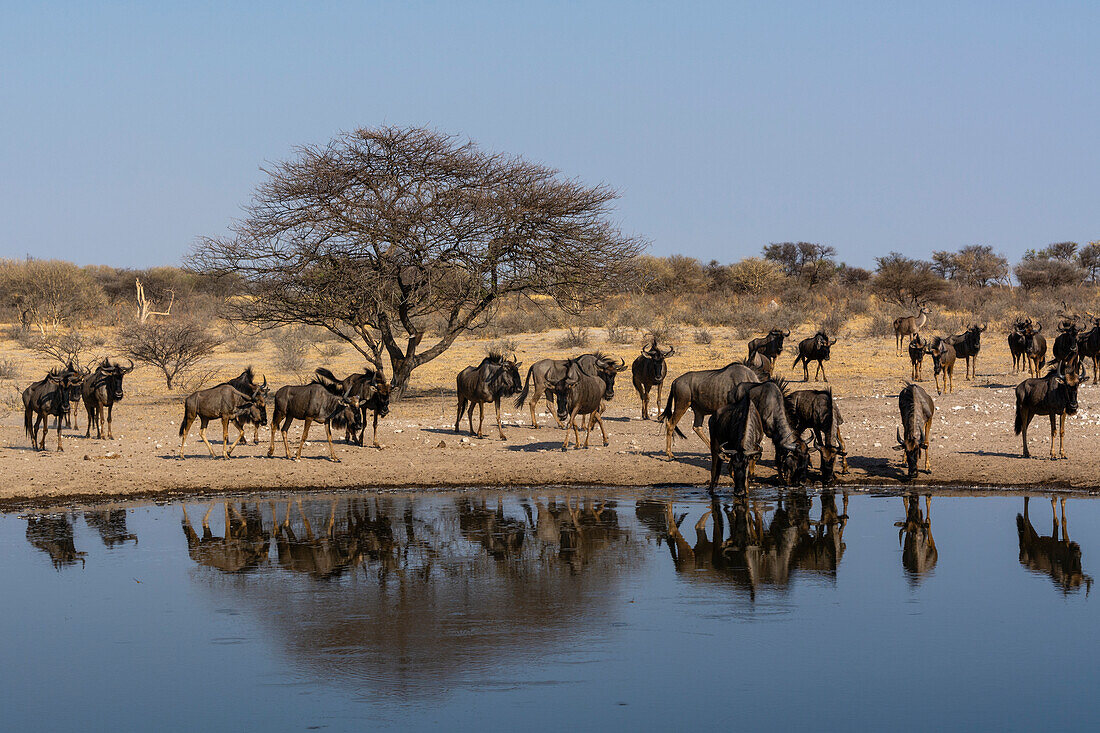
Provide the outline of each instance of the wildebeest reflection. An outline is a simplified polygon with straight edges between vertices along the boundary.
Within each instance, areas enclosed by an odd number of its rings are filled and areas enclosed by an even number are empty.
[[[844,551],[843,534],[847,519],[847,496],[844,500],[845,513],[837,512],[834,492],[824,492],[821,497],[821,518],[815,521],[810,518],[811,500],[803,490],[783,492],[777,503],[770,522],[766,522],[761,502],[738,496],[723,507],[716,498],[694,524],[695,542],[691,544],[679,530],[688,514],[675,515],[671,500],[664,505],[663,536],[677,571],[718,570],[710,576],[690,573],[691,580],[707,577],[729,581],[750,591],[751,596],[761,584],[783,587],[789,585],[791,570],[834,576]],[[652,529],[658,523],[652,502],[639,502],[637,509],[641,521]],[[714,522],[712,535],[707,534],[707,522]]]
[[[138,541],[137,535],[129,532],[127,525],[127,511],[123,509],[111,509],[108,510],[85,511],[83,515],[86,525],[98,532],[104,545],[109,548],[132,540],[136,545]]]
[[[85,552],[76,551],[73,527],[68,515],[31,515],[26,517],[28,524],[25,537],[32,546],[49,554],[54,567],[59,570],[64,567],[74,565],[79,561],[83,568]]]
[[[1019,562],[1035,572],[1048,574],[1063,594],[1078,590],[1083,583],[1086,588],[1086,595],[1091,589],[1092,578],[1083,573],[1081,548],[1077,542],[1070,541],[1065,513],[1065,497],[1061,498],[1061,538],[1059,538],[1059,525],[1054,496],[1051,500],[1052,520],[1052,531],[1050,536],[1040,536],[1032,526],[1028,513],[1029,496],[1024,498],[1024,513],[1016,517],[1019,541]]]
[[[482,545],[489,554],[497,559],[504,559],[514,554],[522,545],[527,531],[523,521],[505,516],[502,499],[498,498],[495,511],[488,509],[485,498],[475,501],[464,497],[457,501],[460,528],[463,536],[468,540]]]
[[[938,552],[931,531],[930,494],[925,497],[925,513],[921,512],[918,495],[904,495],[902,498],[906,515],[905,521],[894,523],[899,528],[899,542],[902,547],[902,563],[911,584],[916,585],[932,572],[938,560]]]
[[[224,536],[214,536],[209,524],[209,519],[215,505],[212,501],[202,519],[202,537],[197,534],[192,525],[185,506],[183,507],[182,526],[187,542],[189,555],[197,564],[230,573],[249,571],[266,562],[269,554],[270,534],[264,530],[259,509],[255,506],[249,507],[242,502],[239,508],[232,502],[223,501],[224,521]]]
[[[337,526],[336,516],[337,502],[334,498],[330,503],[330,510],[322,532],[316,536],[300,499],[296,503],[305,536],[300,539],[291,524],[291,503],[287,503],[284,521],[276,526],[275,534],[278,561],[281,566],[291,571],[306,573],[315,578],[322,579],[334,578],[357,566],[361,558],[360,543],[351,528],[350,514]]]

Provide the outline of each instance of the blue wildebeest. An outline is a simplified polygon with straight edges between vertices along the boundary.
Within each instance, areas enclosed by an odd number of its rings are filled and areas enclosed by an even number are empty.
[[[1093,383],[1100,381],[1100,318],[1088,314],[1093,322],[1093,327],[1089,330],[1080,334],[1078,338],[1078,352],[1082,360],[1086,358],[1091,359],[1093,368]]]
[[[823,390],[796,390],[786,396],[786,405],[789,421],[796,434],[800,436],[807,430],[812,431],[813,439],[812,449],[820,452],[820,471],[823,484],[829,484],[834,478],[836,457],[841,457],[841,473],[848,473],[847,452],[840,431],[843,420],[830,388]]]
[[[831,346],[836,344],[837,339],[830,340],[824,330],[819,330],[814,336],[801,341],[798,346],[798,355],[792,365],[792,369],[798,366],[799,362],[802,362],[804,374],[804,381],[809,381],[808,364],[811,360],[817,362],[814,380],[817,381],[819,372],[824,380],[828,381],[823,364],[823,362],[830,359]]]
[[[1063,320],[1058,326],[1059,335],[1055,338],[1052,348],[1053,361],[1063,362],[1072,355],[1078,354],[1078,337],[1080,330],[1078,323],[1078,317],[1075,315]]]
[[[106,421],[108,439],[113,441],[112,425],[113,405],[124,398],[123,377],[134,369],[132,359],[128,368],[104,358],[98,367],[83,382],[82,389],[83,401],[87,412],[88,422],[85,438],[89,437],[93,421],[97,430],[97,439],[102,439],[103,435],[102,424]]]
[[[258,423],[261,418],[261,410],[254,395],[243,392],[229,384],[222,384],[214,387],[197,391],[188,396],[184,402],[185,412],[180,424],[179,435],[181,439],[179,457],[185,459],[184,448],[187,434],[190,427],[197,418],[200,422],[199,435],[208,448],[212,457],[216,457],[213,449],[206,437],[206,429],[210,420],[220,420],[223,428],[222,457],[227,459],[244,437],[245,432],[242,426],[251,423]],[[229,426],[232,421],[238,427],[239,433],[237,440],[229,446]]]
[[[956,357],[965,359],[966,365],[966,372],[965,379],[969,380],[972,376],[976,377],[976,371],[977,357],[981,347],[981,334],[986,329],[986,325],[969,325],[963,334],[954,335],[946,339],[954,348]]]
[[[545,398],[551,413],[560,427],[564,427],[552,405],[555,392],[555,385],[564,380],[566,367],[571,360],[579,363],[586,373],[594,375],[598,366],[606,368],[615,366],[615,359],[600,352],[581,355],[572,359],[543,359],[536,362],[529,368],[523,387],[514,404],[516,408],[520,408],[531,394],[530,408],[533,428],[538,428],[536,416],[536,406],[539,400]]]
[[[1030,457],[1027,440],[1027,428],[1035,415],[1049,415],[1051,428],[1051,440],[1050,459],[1055,460],[1054,441],[1056,430],[1059,434],[1059,448],[1058,457],[1066,458],[1064,451],[1064,429],[1066,416],[1076,414],[1078,407],[1078,385],[1085,379],[1083,367],[1074,351],[1066,361],[1059,361],[1043,378],[1027,378],[1016,387],[1015,435],[1022,435],[1023,457]]]
[[[909,383],[899,393],[899,408],[903,427],[897,431],[897,445],[894,450],[904,451],[907,468],[907,476],[910,481],[917,476],[917,465],[923,449],[925,460],[925,472],[930,471],[930,452],[929,447],[931,423],[935,409],[933,401],[921,386]]]
[[[744,395],[739,401],[724,405],[708,418],[708,427],[710,435],[711,471],[709,490],[712,495],[716,489],[724,460],[728,461],[730,475],[734,482],[735,491],[743,494],[747,491],[749,469],[762,454],[761,443],[765,436],[763,424],[759,411],[748,395]]]
[[[1012,330],[1007,337],[1007,341],[1013,361],[1013,372],[1018,373],[1024,365],[1026,355],[1027,337],[1027,331],[1031,323],[1030,319],[1023,319],[1017,318],[1014,323]]]
[[[45,441],[48,430],[48,420],[51,415],[56,418],[57,440],[57,451],[63,451],[62,440],[62,420],[68,415],[70,408],[70,398],[74,385],[79,385],[82,377],[79,372],[67,370],[59,367],[50,371],[45,378],[27,387],[22,394],[24,409],[24,424],[27,435],[31,437],[34,450],[45,450]],[[37,437],[40,425],[42,430],[41,440]]]
[[[251,412],[234,421],[237,428],[243,433],[245,425],[251,424],[254,428],[253,445],[258,445],[258,436],[260,428],[267,425],[266,399],[270,396],[270,390],[267,386],[265,375],[261,384],[255,383],[252,366],[248,366],[240,375],[221,384],[231,386],[243,393],[251,396],[258,408],[259,420],[251,421]]]
[[[791,426],[786,406],[786,382],[774,378],[760,383],[744,382],[733,387],[728,396],[728,403],[737,403],[746,395],[757,408],[765,434],[772,442],[774,448],[776,472],[781,483],[788,485],[800,485],[804,482],[809,464],[808,448]],[[755,476],[755,460],[749,464],[749,477]]]
[[[674,432],[683,437],[687,437],[677,428],[677,424],[690,407],[694,413],[693,430],[710,450],[712,444],[702,432],[703,421],[707,416],[716,412],[727,403],[729,392],[737,384],[743,382],[760,382],[770,375],[739,362],[734,362],[720,369],[703,370],[686,372],[672,381],[666,406],[658,419],[666,424],[666,454],[669,460],[673,460],[672,445]]]
[[[597,363],[593,374],[589,372],[582,361],[578,358],[567,363],[564,377],[555,386],[558,419],[565,424],[565,439],[562,450],[566,452],[569,442],[569,428],[573,428],[576,445],[579,449],[579,432],[575,421],[579,415],[583,420],[588,417],[584,447],[588,447],[590,433],[595,424],[599,424],[605,445],[609,444],[601,416],[605,404],[614,398],[614,384],[617,373],[625,369],[625,360],[619,359],[620,364],[608,363]]]
[[[932,355],[934,371],[934,378],[938,395],[944,391],[953,392],[953,370],[957,357],[955,348],[949,341],[940,337],[934,337],[926,348],[926,353]],[[942,391],[940,383],[942,377]]]
[[[931,530],[930,495],[925,495],[925,511],[923,515],[920,509],[919,496],[902,495],[906,516],[905,520],[894,524],[899,528],[899,540],[902,545],[902,564],[912,582],[917,583],[934,568],[938,560],[938,552]]]
[[[319,368],[314,371],[319,381],[327,386],[330,390],[339,395],[346,395],[359,399],[360,427],[356,433],[349,424],[346,428],[345,440],[362,447],[365,439],[366,417],[368,411],[373,412],[373,433],[372,446],[381,450],[377,437],[378,420],[388,415],[390,394],[390,387],[381,371],[365,368],[364,372],[351,374],[343,379],[337,379],[332,372],[324,368]]]
[[[640,355],[636,357],[631,366],[633,381],[633,385],[641,400],[642,420],[648,420],[649,395],[652,387],[656,386],[657,390],[656,403],[659,408],[664,380],[667,374],[667,365],[664,361],[674,353],[674,347],[670,346],[665,350],[659,348],[656,337],[654,335],[642,349]]]
[[[751,363],[754,356],[758,353],[762,354],[770,359],[774,363],[783,350],[784,337],[790,337],[790,331],[776,328],[771,330],[767,335],[753,339],[748,342],[748,352],[747,363]]]
[[[331,461],[338,462],[332,442],[332,425],[338,428],[350,425],[354,431],[361,427],[358,398],[348,395],[336,395],[318,380],[305,385],[290,385],[282,387],[276,392],[271,427],[271,441],[267,457],[274,456],[276,427],[280,430],[287,458],[291,458],[287,436],[289,428],[295,419],[304,420],[303,432],[294,461],[300,460],[302,448],[307,439],[310,426],[314,421],[325,425]]]
[[[926,343],[919,334],[914,334],[911,338],[908,347],[908,351],[912,366],[912,372],[911,377],[913,381],[922,381],[921,377],[923,358],[926,352]]]
[[[1046,362],[1047,345],[1045,338],[1041,333],[1043,327],[1041,322],[1034,325],[1029,323],[1025,331],[1026,342],[1025,347],[1025,356],[1027,360],[1029,374],[1033,377],[1038,378],[1041,370]]]
[[[460,422],[464,411],[467,415],[471,435],[475,434],[472,424],[472,416],[475,406],[479,409],[479,425],[476,434],[478,438],[483,438],[484,404],[490,402],[494,404],[499,435],[501,440],[507,440],[501,424],[500,405],[502,399],[514,395],[520,391],[521,385],[519,370],[520,363],[513,358],[509,360],[500,354],[492,353],[483,359],[478,366],[468,366],[457,375],[456,384],[458,407],[455,426],[455,433],[460,431]]]

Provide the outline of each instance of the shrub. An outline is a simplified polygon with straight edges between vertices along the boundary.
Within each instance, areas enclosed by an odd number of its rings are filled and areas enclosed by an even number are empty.
[[[18,363],[14,359],[8,358],[0,359],[0,379],[18,380],[20,375],[20,371]]]
[[[587,346],[590,340],[588,328],[583,327],[571,327],[555,342],[555,346],[562,349],[569,348],[579,348]]]
[[[621,326],[614,325],[606,327],[606,339],[608,343],[617,344],[629,344],[633,342],[634,338],[634,333],[632,328]]]
[[[311,345],[310,341],[300,329],[289,329],[280,334],[276,342],[276,365],[284,371],[294,373],[302,372],[306,366],[306,356]]]
[[[694,343],[702,345],[708,345],[712,343],[712,335],[707,329],[697,329],[694,333]]]
[[[208,333],[202,325],[194,322],[165,320],[133,325],[122,332],[120,338],[125,353],[135,361],[160,368],[165,378],[167,388],[172,390],[174,379],[183,372],[189,372],[210,356],[221,341]]]

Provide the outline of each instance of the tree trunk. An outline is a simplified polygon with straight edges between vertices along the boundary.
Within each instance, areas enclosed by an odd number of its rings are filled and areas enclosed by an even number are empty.
[[[391,364],[393,373],[390,388],[391,386],[390,399],[393,401],[400,401],[406,392],[411,375],[413,371],[420,363],[420,359],[416,356],[397,359],[391,358]]]

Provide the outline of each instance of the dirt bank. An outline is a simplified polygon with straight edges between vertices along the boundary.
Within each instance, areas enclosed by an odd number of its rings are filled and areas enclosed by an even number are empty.
[[[379,432],[383,450],[336,444],[341,463],[328,462],[323,430],[314,427],[300,463],[285,460],[280,440],[273,459],[266,458],[268,432],[261,433],[261,446],[241,446],[232,460],[211,460],[193,428],[184,462],[178,458],[181,395],[167,393],[153,371],[141,368],[128,378],[126,399],[116,408],[113,441],[82,438],[84,430],[65,432],[65,452],[34,452],[23,432],[21,412],[11,409],[0,422],[0,501],[136,496],[252,490],[377,488],[382,487],[590,485],[702,485],[708,478],[709,454],[684,423],[689,439],[676,439],[677,461],[665,461],[663,426],[643,420],[627,372],[620,377],[615,400],[605,417],[611,444],[603,448],[597,430],[589,449],[561,451],[562,432],[555,427],[531,428],[527,410],[507,409],[505,441],[498,440],[489,407],[485,440],[454,434],[453,376],[462,365],[479,361],[487,344],[468,340],[417,374],[416,395],[395,405]],[[955,393],[937,396],[930,380],[923,383],[937,401],[931,446],[932,472],[919,480],[928,485],[1100,490],[1100,457],[1094,449],[1100,436],[1100,387],[1089,384],[1080,390],[1081,412],[1067,423],[1066,460],[1022,459],[1019,438],[1013,435],[1014,389],[1017,382],[1002,334],[986,334],[977,379],[967,382],[959,363]],[[893,338],[840,341],[828,370],[844,416],[851,471],[839,481],[857,485],[893,485],[902,477],[901,455],[894,450],[898,391],[909,372],[908,358],[894,356]],[[714,367],[743,356],[744,344],[714,328],[715,344],[703,346],[677,342],[679,354],[670,360],[670,378],[690,369]],[[275,387],[298,378],[265,367],[270,354],[219,355],[226,376],[235,375],[246,363],[255,363]],[[552,348],[553,333],[517,338],[519,358],[527,365],[539,356],[569,353]],[[1031,425],[1032,455],[1048,455],[1048,421],[1041,417]],[[8,344],[0,352],[21,358],[28,378],[46,366]],[[780,361],[780,376],[798,377],[791,387],[801,388],[801,374],[790,371],[793,343]],[[635,347],[595,343],[595,347],[632,359]],[[349,356],[334,361],[337,371],[350,371],[356,362]],[[766,484],[773,478],[769,459],[758,476]],[[301,431],[297,425],[291,431],[292,447]],[[55,433],[51,433],[47,446],[55,447]],[[219,427],[208,436],[221,440]]]

